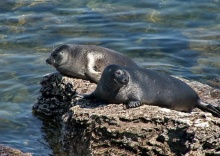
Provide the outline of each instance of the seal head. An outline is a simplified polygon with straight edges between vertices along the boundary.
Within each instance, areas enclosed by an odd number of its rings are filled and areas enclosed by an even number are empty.
[[[129,80],[129,76],[128,76],[127,72],[122,69],[118,68],[119,67],[115,65],[111,65],[109,66],[105,69],[103,73],[106,75],[105,80],[103,81],[107,82],[115,84],[114,83],[117,85],[110,86],[109,85],[109,89],[110,89],[114,88],[113,86],[115,86],[116,89],[117,88],[123,87],[122,86],[127,84]],[[112,81],[113,79],[113,83]],[[104,84],[106,84],[105,82]]]
[[[116,65],[108,65],[103,72],[102,76],[99,82],[98,83],[96,88],[94,92],[88,96],[89,95],[84,95],[84,98],[97,98],[101,100],[102,101],[109,103],[117,103],[120,101],[118,97],[117,99],[118,94],[123,87],[124,86],[126,86],[129,82],[129,77],[128,73],[121,68],[117,68],[119,67]]]
[[[62,68],[62,65],[66,63],[68,60],[68,52],[69,50],[67,45],[63,45],[57,48],[52,52],[50,57],[46,60],[46,64],[47,63],[51,65],[57,69]]]

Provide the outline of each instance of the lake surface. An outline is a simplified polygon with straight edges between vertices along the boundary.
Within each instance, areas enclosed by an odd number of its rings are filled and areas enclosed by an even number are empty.
[[[37,156],[56,155],[55,147],[50,147],[47,141],[49,135],[44,134],[49,130],[42,127],[43,123],[32,114],[32,106],[38,99],[41,79],[45,74],[56,71],[44,62],[55,46],[66,43],[85,44],[93,44],[110,48],[125,54],[132,58],[140,65],[144,67],[149,68],[190,79],[213,85],[214,87],[219,88],[220,74],[220,0],[195,0],[191,1],[177,0],[157,0],[151,1],[143,0],[137,1],[131,0],[121,1],[109,0],[105,1],[91,0],[64,0],[60,1],[56,0],[4,0],[0,6],[0,76],[0,144],[20,149],[25,152],[30,152]]]

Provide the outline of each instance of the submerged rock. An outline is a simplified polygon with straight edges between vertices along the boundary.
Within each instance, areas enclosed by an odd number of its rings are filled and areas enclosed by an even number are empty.
[[[136,108],[128,109],[122,104],[103,104],[96,100],[88,101],[90,100],[72,98],[77,93],[90,93],[95,89],[96,85],[84,80],[68,78],[57,73],[45,76],[41,83],[42,87],[41,91],[42,95],[39,97],[38,102],[34,105],[33,110],[36,114],[40,114],[44,116],[54,116],[60,124],[59,135],[60,145],[67,154],[72,156],[77,155],[164,155],[220,155],[220,119],[213,116],[209,113],[196,109],[191,113],[184,113],[155,106],[144,105]],[[204,102],[211,103],[217,106],[220,102],[220,91],[209,86],[198,82],[181,79],[194,88]]]
[[[30,153],[24,153],[17,149],[11,148],[6,146],[0,145],[0,155],[3,156],[32,156],[32,154]]]

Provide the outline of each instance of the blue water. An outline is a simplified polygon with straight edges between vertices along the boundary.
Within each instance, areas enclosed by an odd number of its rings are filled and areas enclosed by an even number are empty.
[[[48,135],[48,130],[41,121],[32,115],[32,106],[38,99],[40,86],[39,83],[44,74],[56,71],[51,67],[46,65],[45,61],[55,46],[65,43],[86,44],[94,44],[110,48],[123,53],[134,59],[139,65],[160,71],[209,84],[214,79],[219,79],[220,71],[220,0],[196,0],[192,1],[176,0],[160,0],[148,1],[144,0],[136,1],[131,0],[123,1],[107,0],[109,1],[87,0],[68,0],[58,1],[46,0],[42,1],[30,0],[4,0],[0,6],[0,87],[0,144],[18,148],[25,152],[30,152],[37,156],[42,155],[57,154],[56,147],[49,146],[48,140],[53,139],[51,135]],[[220,87],[216,84],[214,87]]]

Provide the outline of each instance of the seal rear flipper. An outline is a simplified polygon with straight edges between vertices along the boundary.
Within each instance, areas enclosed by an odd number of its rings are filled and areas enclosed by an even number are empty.
[[[220,118],[220,108],[216,106],[209,104],[204,103],[204,102],[199,101],[197,107],[202,110],[205,111],[212,113],[212,115]]]
[[[133,108],[137,107],[141,105],[141,102],[139,101],[130,101],[129,103],[128,101],[127,108]]]

